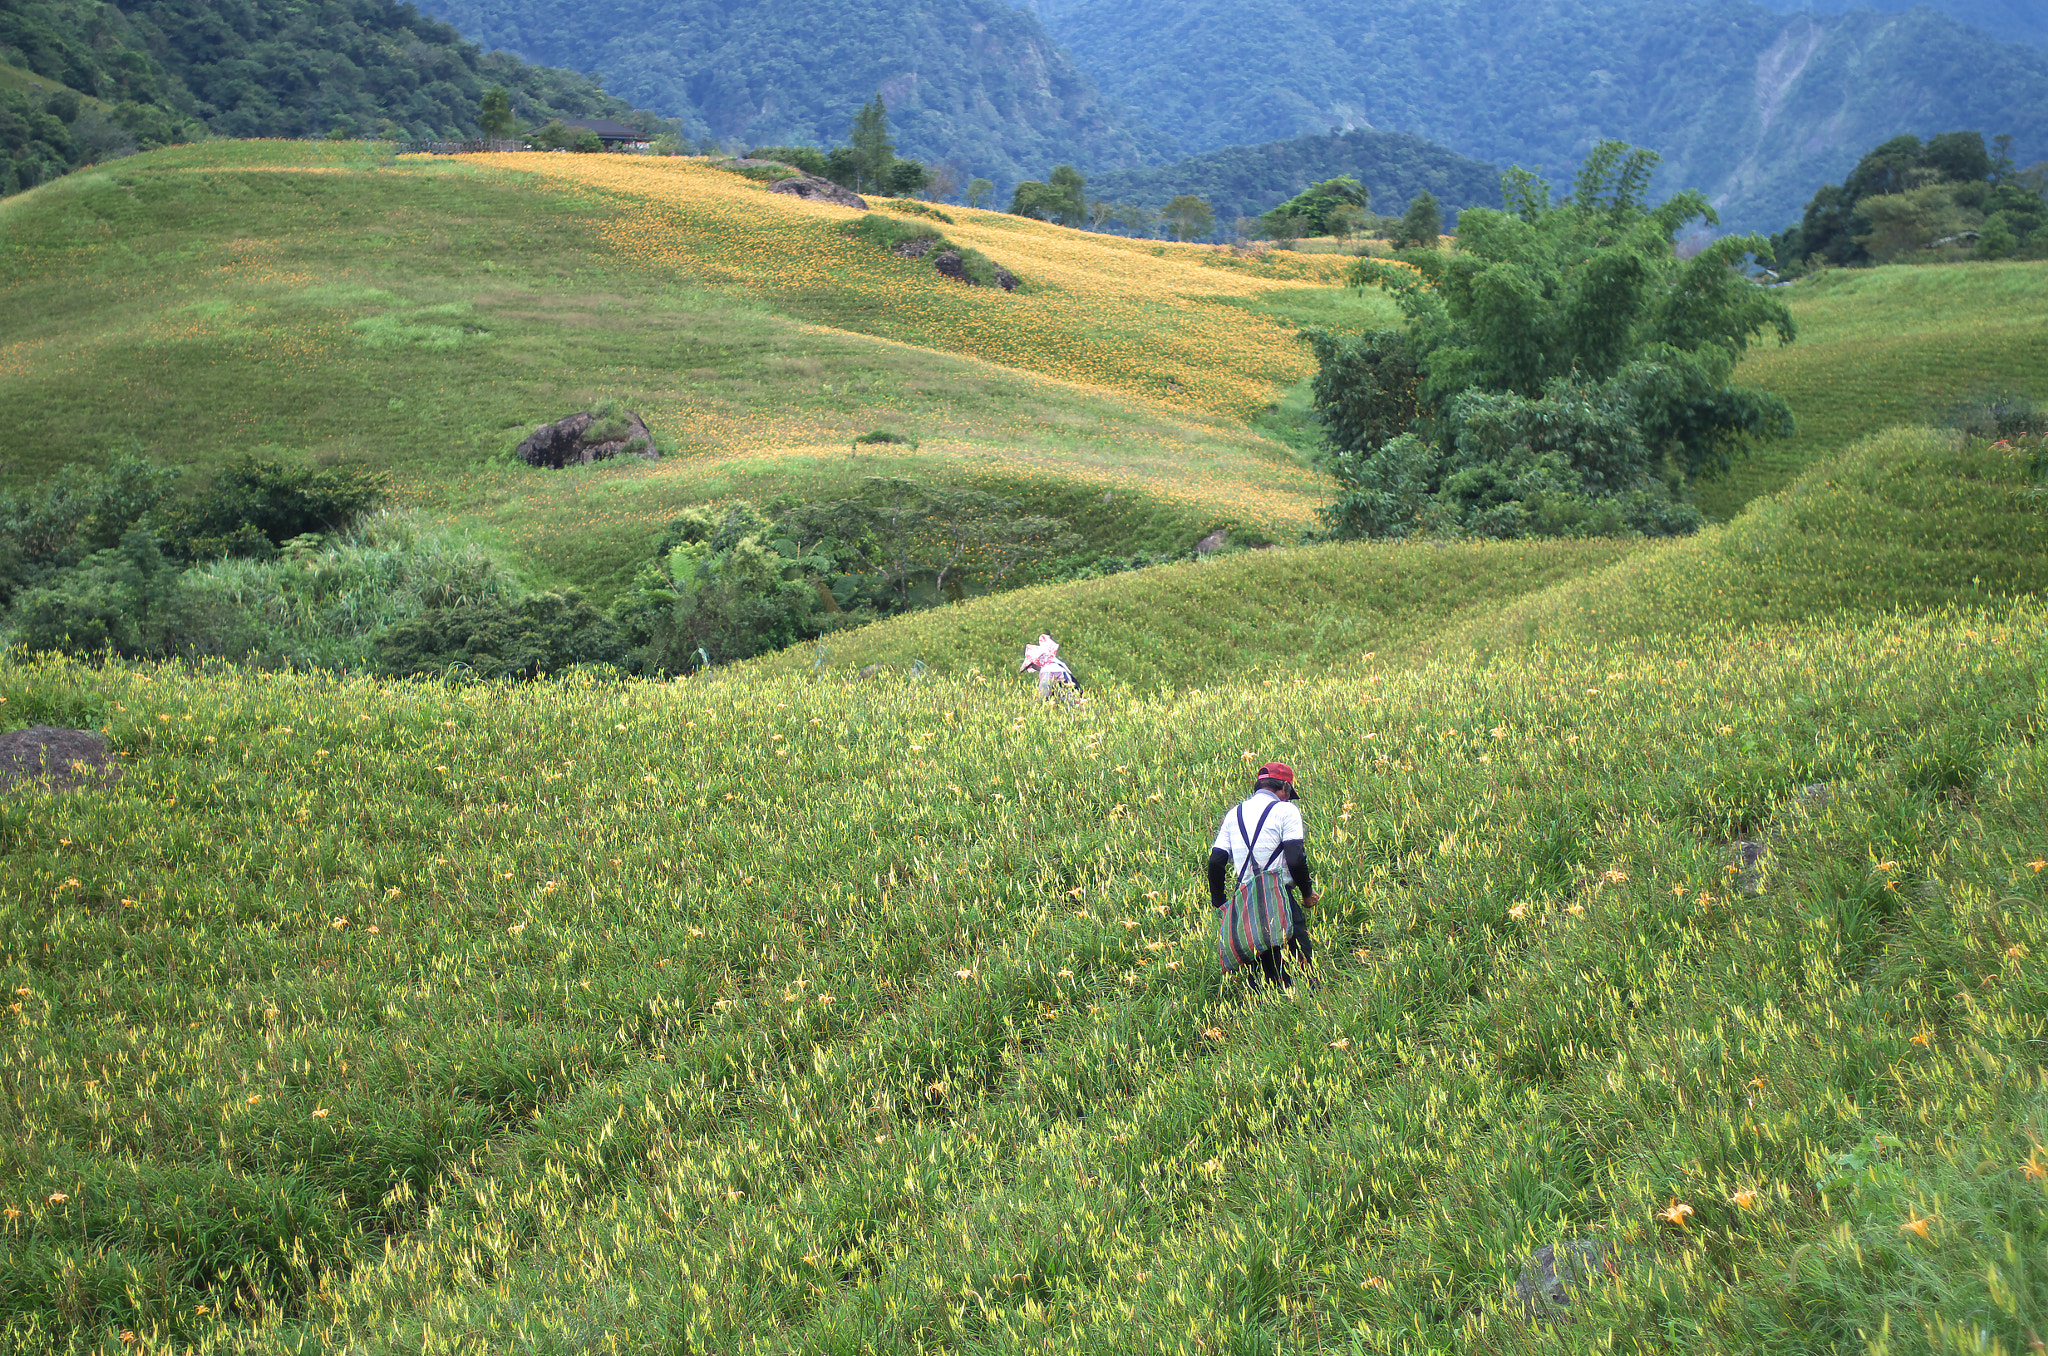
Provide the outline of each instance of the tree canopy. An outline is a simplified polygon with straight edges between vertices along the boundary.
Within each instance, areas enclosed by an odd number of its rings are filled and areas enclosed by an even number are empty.
[[[1340,214],[1351,208],[1362,213],[1370,205],[1370,194],[1365,186],[1348,174],[1323,180],[1264,213],[1259,219],[1261,231],[1273,236],[1318,236],[1342,234]]]
[[[1941,133],[1924,141],[1910,134],[1893,137],[1868,151],[1841,184],[1824,185],[1809,202],[1800,221],[1771,238],[1778,258],[1792,268],[1826,265],[1850,267],[1892,262],[1945,246],[1953,253],[1983,258],[2048,258],[2048,211],[2042,167],[2017,170],[2010,155],[2010,139],[2002,136],[1988,149],[1980,132]]]
[[[1692,478],[1723,468],[1749,441],[1790,432],[1790,410],[1775,396],[1732,384],[1736,358],[1759,337],[1794,338],[1785,304],[1743,272],[1745,256],[1770,249],[1760,236],[1727,236],[1682,259],[1673,242],[1689,222],[1717,220],[1702,195],[1686,191],[1653,206],[1644,197],[1657,156],[1612,140],[1594,149],[1563,202],[1532,174],[1512,169],[1502,183],[1511,210],[1472,209],[1461,215],[1455,253],[1420,252],[1354,264],[1350,281],[1391,290],[1406,317],[1405,328],[1363,336],[1309,332],[1319,363],[1312,398],[1325,427],[1330,469],[1348,493],[1324,514],[1336,536],[1404,535],[1414,531],[1511,537],[1535,533],[1686,531],[1701,521],[1682,496]]]

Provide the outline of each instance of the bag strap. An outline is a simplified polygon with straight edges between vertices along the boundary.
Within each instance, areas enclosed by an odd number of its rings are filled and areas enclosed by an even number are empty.
[[[1244,827],[1243,802],[1236,809],[1237,825],[1246,847],[1246,867],[1256,869],[1255,850],[1257,836],[1262,832],[1265,822],[1279,802],[1276,798],[1268,803],[1251,832],[1247,834]],[[1274,863],[1278,861],[1284,849],[1284,843],[1275,849],[1263,872],[1271,872]]]

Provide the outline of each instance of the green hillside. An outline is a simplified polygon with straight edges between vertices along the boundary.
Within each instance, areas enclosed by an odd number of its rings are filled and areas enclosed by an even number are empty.
[[[847,683],[840,668],[661,684],[565,683],[474,689],[32,662],[0,669],[9,719],[104,726],[125,774],[113,788],[0,799],[0,968],[12,993],[9,1100],[25,1132],[0,1146],[10,1348],[83,1351],[131,1340],[223,1350],[679,1347],[695,1350],[1542,1350],[1649,1330],[1701,1352],[1827,1352],[1882,1330],[1917,1351],[1957,1324],[2013,1350],[2044,1323],[2042,875],[2047,620],[2034,603],[1971,610],[1536,642],[1514,655],[1288,673],[1202,669],[1200,690],[1142,696],[1104,677],[1081,710],[1033,706],[1006,661]],[[1303,771],[1319,885],[1317,983],[1285,996],[1218,1000],[1212,917],[1193,864],[1255,761],[1281,755]],[[1533,1249],[1578,1238],[1616,1250],[1563,1328],[1529,1321],[1513,1287]],[[1715,606],[1711,577],[1680,593],[1691,616]],[[1407,548],[1455,578],[1473,561]],[[1015,597],[1014,638],[1043,614]]]
[[[1802,439],[1718,486],[1733,521],[1680,541],[1297,546],[977,597],[669,682],[587,670],[540,682],[400,681],[234,665],[0,655],[0,727],[98,731],[110,766],[72,791],[13,784],[0,804],[0,1353],[195,1352],[1669,1352],[2023,1351],[2048,1325],[2048,816],[2048,527],[2042,435],[1991,441],[1937,425],[1987,387],[2038,400],[2048,264],[1827,272],[1787,289],[1800,340],[1750,352],[1741,379],[1785,396]],[[1208,532],[1294,543],[1331,488],[1278,433],[1309,363],[1299,326],[1385,327],[1390,303],[1338,285],[1347,259],[1126,240],[990,212],[805,204],[702,161],[611,155],[396,156],[369,142],[172,146],[0,201],[0,399],[20,415],[5,487],[34,495],[133,451],[186,469],[188,494],[253,453],[291,467],[388,472],[402,506],[371,544],[439,554],[445,590],[576,585],[619,595],[682,510],[844,495],[878,474],[1008,490],[1110,549]],[[1299,768],[1318,887],[1313,975],[1286,994],[1222,988],[1202,861],[1219,818],[1268,758]],[[548,473],[509,456],[534,423],[611,400],[645,413],[663,458]],[[343,543],[301,537],[250,567],[291,576],[262,606],[375,610],[393,590],[344,592]],[[969,287],[875,244],[925,221],[1018,275],[1016,291]],[[1546,1244],[1595,1259],[1564,1317],[1516,1293]],[[1039,704],[1014,665],[1039,631],[1058,635],[1086,697]],[[140,574],[153,557],[125,539],[103,568]]]
[[[288,6],[263,6],[228,0],[136,0],[120,5],[70,0],[16,0],[0,10],[0,62],[15,73],[0,75],[0,196],[34,186],[78,166],[203,136],[260,137],[384,136],[404,139],[471,138],[479,135],[482,96],[492,85],[504,88],[524,126],[556,116],[601,115],[660,126],[580,73],[532,66],[502,52],[485,53],[449,27],[387,0],[313,0]]]
[[[1900,133],[2010,132],[2021,164],[2048,158],[2048,49],[1998,39],[1923,6],[1903,13],[1775,14],[1749,0],[1530,0],[1512,5],[1407,1],[1363,7],[1326,0],[1248,5],[1157,0],[1041,0],[1046,27],[1104,92],[1180,133],[1188,154],[1352,127],[1403,131],[1484,161],[1529,167],[1564,185],[1587,149],[1606,137],[1652,148],[1665,158],[1660,190],[1700,189],[1734,231],[1772,231],[1795,219],[1817,185],[1840,181],[1866,149]]]
[[[722,498],[827,497],[893,473],[1001,489],[1081,522],[1095,548],[1115,552],[1181,550],[1226,523],[1257,541],[1300,532],[1326,495],[1323,479],[1246,423],[1308,371],[1292,315],[1247,316],[1244,302],[1274,293],[1326,295],[1362,322],[1391,314],[1382,301],[1335,291],[1342,259],[1242,260],[961,209],[948,232],[1033,280],[1026,293],[983,295],[840,233],[854,214],[767,193],[756,183],[682,159],[616,156],[391,157],[372,145],[210,142],[131,158],[0,203],[0,283],[11,317],[0,395],[53,426],[94,430],[0,465],[13,488],[33,484],[68,461],[100,462],[123,449],[206,473],[253,452],[391,472],[401,501],[470,528],[536,583],[615,590],[683,506]],[[671,454],[662,460],[539,473],[509,455],[532,427],[611,398],[643,411]],[[895,428],[919,444],[851,452],[853,438]]]

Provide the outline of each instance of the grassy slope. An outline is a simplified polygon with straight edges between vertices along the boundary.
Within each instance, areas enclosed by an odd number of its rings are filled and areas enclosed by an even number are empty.
[[[0,1143],[0,1350],[109,1349],[123,1334],[208,1348],[777,1350],[1860,1350],[1888,1319],[1893,1350],[1954,1349],[1932,1322],[2018,1350],[2048,1324],[2042,1067],[2048,615],[2009,594],[2042,588],[2041,468],[1930,434],[1868,439],[1727,526],[1692,542],[1289,551],[984,600],[834,639],[823,683],[805,653],[682,684],[471,689],[14,662],[0,669],[6,719],[105,728],[127,770],[113,790],[0,797],[0,980],[11,991],[0,1087],[21,1130]],[[407,293],[434,237],[527,219],[526,307],[585,281],[638,326],[661,309],[574,199],[483,211],[503,171],[338,166],[345,203],[310,173],[215,175],[184,191],[170,165],[28,201],[37,230],[81,241],[66,276],[103,318],[124,288],[141,319],[119,342],[47,329],[0,351],[0,379],[63,392],[58,353],[97,363],[104,342],[144,365],[188,325],[198,347],[157,376],[163,401],[225,353],[264,420],[302,417],[248,374],[288,377],[307,287],[260,250],[163,229],[171,205],[262,220],[288,192],[332,244],[288,263],[407,300],[343,296],[324,323],[352,334],[460,327],[462,288]],[[1278,755],[1304,769],[1321,883],[1322,987],[1292,1000],[1217,1004],[1211,921],[1194,863],[1249,761]],[[1595,1231],[1624,1250],[1581,1321],[1553,1332],[1518,1317],[1510,1286],[1534,1245]],[[704,288],[681,295],[679,338],[722,322],[763,362],[818,334]],[[1081,713],[1029,705],[1010,666],[1021,640],[1050,625],[1095,694]],[[376,374],[421,401],[460,370],[416,342]],[[1239,429],[1122,396],[1101,399],[1103,427]],[[450,510],[483,514],[504,486],[435,451]],[[770,450],[708,462],[716,475],[836,472]],[[1021,427],[991,394],[973,404],[1004,475]],[[1824,1198],[1813,1184],[1877,1132],[1900,1142]],[[408,423],[341,368],[326,383],[381,430]],[[917,660],[922,678],[844,682],[857,664]],[[141,286],[178,260],[229,290]],[[1735,837],[1771,844],[1754,882],[1728,870]],[[589,501],[646,475],[555,479]],[[159,246],[118,212],[155,192]],[[10,254],[10,286],[57,304]]]
[[[1765,346],[1747,354],[1737,379],[1781,395],[1791,405],[1799,428],[1794,438],[1762,447],[1727,477],[1701,487],[1697,499],[1713,518],[1729,518],[1751,499],[1782,488],[1808,466],[1892,425],[1939,422],[1963,401],[1987,395],[2023,395],[2048,404],[2048,267],[2036,262],[1876,268],[1828,272],[1785,289],[1799,329],[1792,346]]]
[[[878,664],[901,671],[919,662],[945,672],[996,671],[1043,629],[1058,637],[1078,673],[1143,689],[1183,687],[1351,667],[1369,650],[1383,663],[1527,647],[1639,641],[1727,625],[1787,627],[1818,617],[1865,616],[1958,603],[1980,607],[2048,591],[2048,517],[2028,491],[2048,474],[2036,457],[1984,448],[1931,430],[1901,430],[1864,440],[1725,525],[1676,541],[1640,543],[1478,543],[1446,547],[1354,544],[1249,554],[1111,579],[1023,590],[827,638],[828,662],[838,672]],[[818,655],[808,647],[756,662],[774,669],[811,669]]]
[[[2017,1348],[2048,1321],[2048,1213],[2030,1169],[2048,1126],[2041,1067],[2048,776],[2039,741],[2048,616],[2026,607],[1772,636],[1714,628],[1645,645],[1586,641],[1497,664],[1456,661],[1136,700],[1108,687],[1080,720],[1026,702],[1012,674],[859,685],[756,674],[743,681],[480,690],[33,664],[0,671],[10,716],[106,727],[127,771],[115,790],[0,799],[0,978],[15,992],[2,1057],[16,1133],[0,1144],[2,1348],[96,1350],[117,1335],[270,1351],[304,1339],[366,1351],[640,1349],[840,1351],[1587,1350],[1625,1347],[1739,1352],[1846,1350],[1891,1313],[1896,1342],[1921,1351],[1920,1319],[1966,1324]],[[1211,918],[1194,864],[1250,762],[1274,755],[1303,768],[1325,904],[1316,921],[1323,987],[1292,999],[1218,1004]],[[1515,1315],[1510,1285],[1532,1247],[1594,1230],[1625,1250],[1585,1320],[1552,1336]],[[1877,1170],[1820,1198],[1814,1181],[1877,1132],[1898,1137]],[[1734,836],[1770,840],[1754,897],[1726,872]]]
[[[1070,498],[1076,485],[1125,505],[1093,525],[1106,548],[1165,550],[1226,521],[1265,535],[1293,531],[1327,495],[1320,479],[1240,420],[1298,378],[1307,361],[1284,322],[1247,320],[1231,301],[1323,278],[1301,260],[1258,266],[1189,247],[1154,247],[963,210],[954,238],[982,247],[1032,282],[1028,296],[975,292],[841,237],[848,212],[798,202],[691,162],[575,156],[386,161],[362,147],[211,143],[157,152],[77,175],[0,205],[0,278],[11,320],[0,354],[0,397],[65,435],[0,469],[18,481],[46,472],[52,460],[128,447],[201,467],[264,445],[394,469],[407,498],[464,518],[544,576],[600,585],[616,575],[678,505],[720,495],[841,492],[864,474],[912,472]],[[550,477],[503,460],[528,427],[609,395],[633,403],[681,454],[658,466],[602,467]],[[848,457],[851,437],[882,426],[922,440],[914,458]]]

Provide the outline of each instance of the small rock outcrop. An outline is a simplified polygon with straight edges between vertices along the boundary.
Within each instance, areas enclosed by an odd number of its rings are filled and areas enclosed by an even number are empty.
[[[1553,1320],[1569,1315],[1573,1295],[1595,1279],[1615,1275],[1616,1259],[1614,1248],[1602,1238],[1579,1238],[1557,1245],[1544,1245],[1533,1253],[1520,1272],[1515,1285],[1517,1298],[1529,1316]]]
[[[902,241],[892,248],[892,253],[899,257],[910,259],[922,258],[938,244],[937,236],[921,236]]]
[[[622,435],[614,424],[607,428],[593,412],[582,412],[540,427],[518,446],[517,455],[529,465],[553,469],[586,464],[626,454],[649,460],[659,459],[660,454],[651,433],[637,413],[628,413]]]
[[[770,192],[792,195],[810,201],[820,201],[864,211],[869,207],[866,200],[837,184],[809,175],[801,175],[777,181],[769,185]]]
[[[101,735],[92,731],[40,725],[0,734],[0,793],[31,785],[58,791],[112,785],[122,774]]]
[[[1207,556],[1223,549],[1229,544],[1227,529],[1220,528],[1199,540],[1193,548],[1197,554]]]
[[[962,255],[956,250],[948,249],[937,255],[934,261],[935,270],[945,276],[970,285],[980,285],[980,281],[966,271]],[[1000,266],[994,266],[994,284],[1004,291],[1014,290],[1019,284],[1019,279]]]

